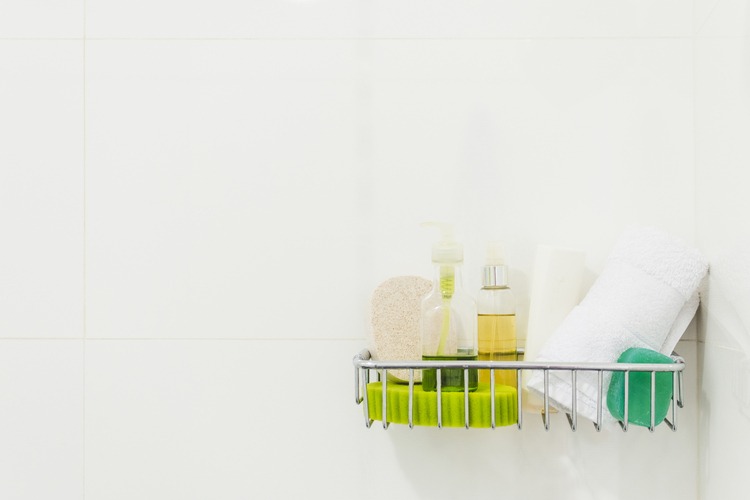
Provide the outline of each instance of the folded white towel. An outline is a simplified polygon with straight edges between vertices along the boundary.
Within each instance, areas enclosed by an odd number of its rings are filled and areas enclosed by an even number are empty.
[[[670,354],[691,320],[698,306],[697,289],[709,266],[697,250],[688,248],[668,235],[651,228],[629,230],[619,240],[608,260],[603,271],[581,303],[569,314],[540,351],[537,361],[592,362],[615,363],[622,352],[631,347],[642,347]],[[596,372],[579,371],[577,379],[577,413],[595,422],[597,413],[598,381]],[[570,412],[572,397],[570,372],[549,371],[549,395],[551,404],[561,410]],[[530,390],[543,395],[543,376],[541,371],[535,371],[528,384]],[[611,374],[605,372],[602,407],[604,424],[615,422],[606,409],[606,395]]]

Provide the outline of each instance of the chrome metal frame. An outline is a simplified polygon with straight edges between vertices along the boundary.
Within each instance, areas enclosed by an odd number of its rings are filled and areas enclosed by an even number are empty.
[[[572,390],[571,413],[565,413],[572,432],[578,428],[576,392],[578,371],[597,371],[598,391],[597,420],[593,423],[597,431],[602,430],[603,396],[603,372],[624,372],[624,414],[620,426],[624,432],[628,432],[629,400],[629,372],[651,372],[651,420],[649,429],[652,433],[655,428],[655,385],[657,372],[673,372],[673,391],[671,409],[671,420],[665,417],[664,421],[672,431],[677,431],[677,408],[683,408],[682,387],[682,375],[685,365],[683,358],[673,353],[674,364],[597,363],[543,362],[517,361],[373,361],[368,350],[364,349],[353,358],[355,381],[355,402],[363,405],[365,423],[368,428],[373,424],[369,416],[369,404],[366,386],[370,381],[370,373],[373,369],[378,373],[382,387],[382,421],[384,430],[388,428],[387,413],[387,370],[409,370],[408,423],[410,429],[414,427],[413,416],[414,370],[436,369],[437,393],[437,427],[442,429],[442,406],[441,369],[464,369],[464,400],[465,428],[470,429],[469,412],[468,369],[490,369],[491,428],[496,428],[495,390],[495,371],[499,369],[506,370],[516,370],[517,386],[521,386],[522,374],[523,370],[543,370],[544,390],[544,408],[541,415],[545,430],[549,430],[550,423],[549,378],[549,371],[571,371]],[[521,430],[523,420],[522,395],[523,391],[519,390],[517,394],[517,428]]]

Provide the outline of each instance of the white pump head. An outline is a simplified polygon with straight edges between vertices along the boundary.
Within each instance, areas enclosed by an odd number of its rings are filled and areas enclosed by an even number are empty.
[[[457,264],[463,262],[463,246],[454,239],[453,229],[450,224],[439,222],[426,222],[421,224],[422,227],[434,227],[440,229],[442,232],[441,240],[432,245],[432,262],[443,264]]]

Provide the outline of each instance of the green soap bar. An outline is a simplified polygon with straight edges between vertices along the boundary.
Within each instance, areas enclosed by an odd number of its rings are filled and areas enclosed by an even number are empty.
[[[437,426],[437,391],[424,391],[421,384],[415,384],[413,399],[413,424],[420,426]],[[489,384],[479,384],[478,389],[469,393],[469,427],[484,428],[491,428],[491,399]],[[495,426],[506,426],[517,423],[517,393],[516,388],[497,384],[495,388]],[[409,385],[388,383],[387,388],[387,421],[393,423],[408,424],[408,403]],[[464,392],[443,392],[441,400],[442,412],[442,426],[447,427],[461,427],[465,426],[464,415]],[[367,387],[369,418],[373,420],[382,420],[382,382],[372,382]]]
[[[650,427],[651,423],[651,372],[629,372],[628,401],[628,422],[641,426]],[[655,425],[661,423],[667,415],[673,392],[673,372],[656,372],[655,389]],[[624,398],[625,372],[617,371],[613,373],[607,396],[607,405],[611,414],[620,421],[624,421]],[[623,352],[618,359],[618,363],[663,364],[671,364],[675,362],[669,357],[650,349],[638,348],[632,348]]]

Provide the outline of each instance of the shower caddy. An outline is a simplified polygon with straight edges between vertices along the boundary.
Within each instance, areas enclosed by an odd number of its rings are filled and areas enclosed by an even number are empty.
[[[598,392],[597,421],[593,423],[597,431],[602,429],[603,395],[603,372],[624,372],[624,416],[619,423],[623,431],[628,432],[629,372],[651,372],[650,424],[649,431],[654,432],[656,372],[672,372],[673,389],[671,403],[671,419],[665,417],[664,421],[673,432],[677,430],[677,408],[683,408],[682,387],[682,375],[685,365],[683,358],[673,353],[674,364],[541,362],[521,361],[395,361],[372,360],[369,350],[363,349],[353,358],[355,382],[355,402],[363,405],[365,424],[369,429],[374,421],[370,419],[367,389],[372,370],[376,372],[382,385],[382,428],[387,429],[390,423],[386,420],[387,412],[387,370],[409,370],[408,424],[413,429],[414,370],[437,369],[437,380],[440,381],[440,369],[464,369],[464,410],[465,428],[469,429],[469,412],[468,369],[490,369],[491,428],[495,429],[495,370],[515,370],[517,387],[521,387],[522,370],[543,371],[544,388],[542,418],[545,430],[549,430],[550,420],[548,387],[550,371],[566,371],[571,373],[572,387],[576,388],[577,373],[581,371],[595,371],[598,377]],[[566,414],[571,430],[577,430],[576,390],[572,390],[571,412]],[[523,422],[523,390],[517,390],[517,428],[521,430]],[[441,402],[442,392],[438,382],[437,391],[437,427],[442,428]],[[519,356],[524,352],[519,350]]]

